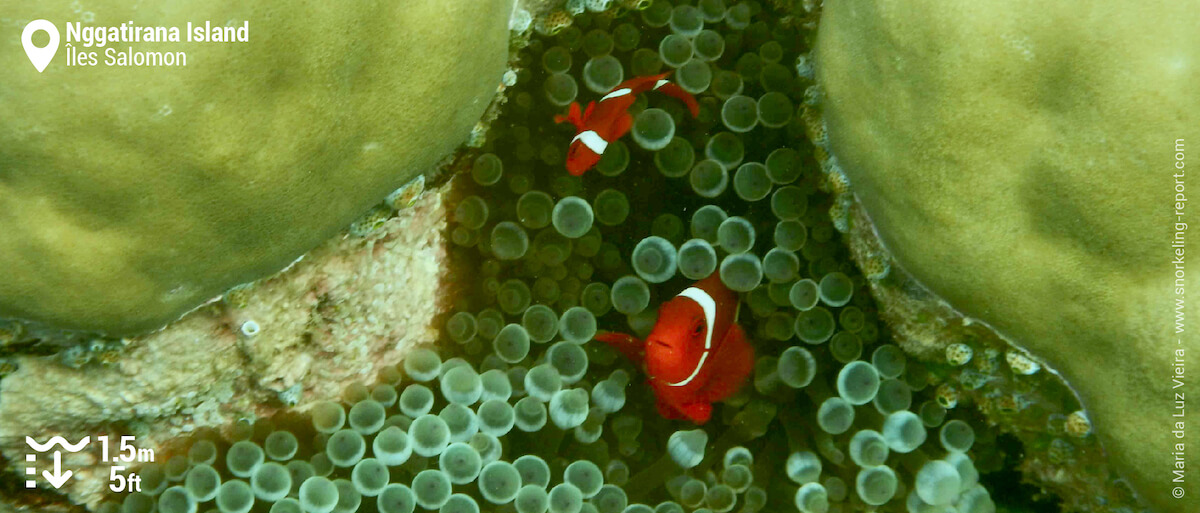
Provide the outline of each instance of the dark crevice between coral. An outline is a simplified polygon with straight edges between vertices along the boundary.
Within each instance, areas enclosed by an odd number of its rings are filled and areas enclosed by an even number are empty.
[[[1055,495],[1044,491],[1039,487],[1025,481],[1018,467],[1025,454],[1024,444],[1013,434],[1001,434],[995,438],[996,453],[1004,460],[997,471],[981,474],[980,481],[991,491],[998,511],[1005,512],[1038,513],[1056,513],[1063,510],[1062,501]]]

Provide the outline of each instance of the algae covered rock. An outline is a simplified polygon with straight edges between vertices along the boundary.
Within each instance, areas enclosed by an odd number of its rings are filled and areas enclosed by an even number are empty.
[[[2,2],[6,35],[0,60],[5,75],[0,90],[0,242],[0,317],[30,319],[59,327],[127,334],[159,327],[232,286],[275,272],[341,229],[398,186],[433,167],[466,139],[496,92],[507,63],[511,0],[423,0],[400,2],[269,4],[233,2],[166,2],[137,6],[123,2]],[[103,47],[67,41],[67,22],[94,27],[202,25],[208,20],[214,25],[249,26],[248,42],[225,43],[149,42],[110,41]],[[29,63],[17,34],[32,19],[51,20],[63,36],[57,56],[41,74]],[[186,67],[106,66],[106,51],[184,51]],[[96,51],[97,66],[67,66],[71,51]]]
[[[1199,497],[1173,498],[1172,470],[1176,469],[1174,422],[1200,420],[1192,408],[1178,418],[1172,381],[1182,354],[1200,354],[1200,340],[1191,329],[1176,333],[1176,300],[1187,302],[1182,290],[1200,287],[1192,268],[1177,274],[1176,252],[1200,251],[1187,227],[1176,223],[1196,220],[1187,205],[1176,206],[1177,192],[1187,193],[1188,148],[1200,139],[1200,14],[1196,2],[1095,2],[1085,6],[1026,1],[909,2],[901,9],[884,1],[838,1],[825,4],[818,40],[818,78],[825,96],[823,111],[832,151],[883,240],[900,265],[959,310],[981,320],[1049,362],[1078,390],[1097,432],[1115,462],[1143,496],[1164,511],[1193,511]]]

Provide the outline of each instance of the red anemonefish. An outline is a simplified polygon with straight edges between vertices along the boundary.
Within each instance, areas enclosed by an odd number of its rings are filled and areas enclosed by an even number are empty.
[[[590,102],[582,112],[578,102],[572,102],[566,115],[555,115],[555,123],[570,122],[578,130],[569,147],[565,165],[571,175],[579,176],[596,164],[610,143],[616,141],[630,131],[634,120],[628,111],[639,93],[651,90],[657,90],[683,101],[687,106],[693,117],[699,116],[699,108],[695,98],[677,85],[664,79],[671,73],[667,72],[658,75],[633,78],[620,84],[596,102]]]
[[[712,404],[735,394],[754,368],[754,349],[747,343],[744,331],[735,323],[740,299],[721,282],[717,272],[679,293],[659,308],[657,323],[644,342],[624,333],[603,333],[594,338],[609,344],[637,363],[644,362],[649,384],[655,392],[659,413],[670,419],[686,418],[698,424],[706,423],[711,416]]]

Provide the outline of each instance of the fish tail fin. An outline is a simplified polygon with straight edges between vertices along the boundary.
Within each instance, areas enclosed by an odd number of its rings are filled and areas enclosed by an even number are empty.
[[[583,117],[581,114],[581,108],[578,102],[572,102],[569,107],[566,115],[559,114],[554,116],[555,123],[569,122],[579,130],[583,130]],[[590,104],[587,111],[590,113],[592,107]]]
[[[689,93],[673,82],[669,82],[656,89],[667,95],[683,101],[694,118],[699,116],[699,109],[698,104],[693,95]]]
[[[568,108],[568,112],[566,115],[560,114],[555,114],[554,119],[555,123],[571,122],[573,118],[573,113],[577,113],[579,108],[578,102],[572,102]]]
[[[624,333],[614,332],[597,334],[594,338],[609,345],[621,353],[627,358],[637,364],[639,364],[644,361],[645,355],[644,343],[633,336]]]

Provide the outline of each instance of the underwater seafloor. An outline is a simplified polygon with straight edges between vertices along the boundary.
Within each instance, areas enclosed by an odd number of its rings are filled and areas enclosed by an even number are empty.
[[[586,11],[544,19],[515,55],[516,80],[482,147],[464,152],[452,167],[448,257],[455,296],[435,346],[416,350],[373,382],[349,387],[341,399],[243,424],[230,434],[202,431],[135,471],[142,477],[142,492],[112,494],[93,511],[134,513],[329,512],[708,513],[897,511],[962,513],[1141,510],[1132,494],[1096,496],[1121,486],[1109,471],[1075,396],[1055,377],[993,338],[968,333],[938,356],[906,354],[894,341],[872,290],[913,286],[876,255],[852,252],[847,243],[857,213],[841,175],[829,162],[808,55],[816,14],[776,11],[771,2],[655,2],[641,10]],[[715,272],[741,297],[738,320],[755,351],[755,367],[740,392],[713,406],[712,419],[703,425],[661,417],[641,369],[592,336],[605,330],[645,336],[658,320],[656,308],[692,283]],[[682,103],[655,91],[641,94],[628,112],[637,118],[631,135],[612,143],[596,167],[578,178],[566,174],[563,161],[576,129],[553,121],[573,101],[594,101],[625,79],[671,71],[675,83],[697,96],[701,110],[694,120]],[[20,481],[6,480],[0,489],[19,497]],[[54,502],[51,494],[23,499]]]

